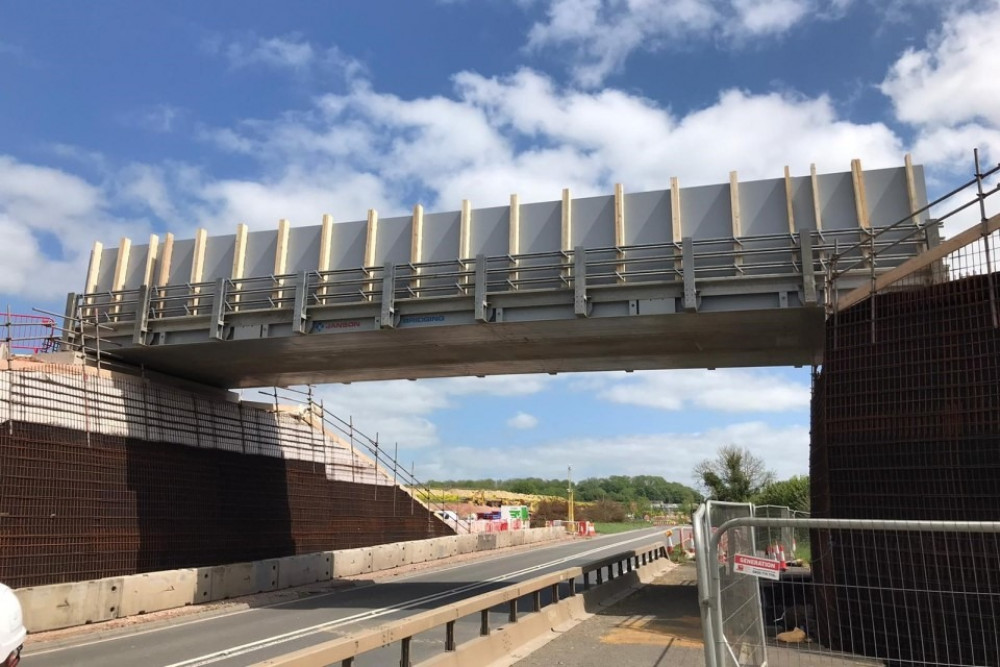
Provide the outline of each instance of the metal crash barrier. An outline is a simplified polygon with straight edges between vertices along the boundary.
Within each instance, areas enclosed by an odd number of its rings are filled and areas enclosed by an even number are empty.
[[[412,664],[412,641],[417,634],[444,627],[442,648],[445,654],[454,654],[465,649],[472,649],[475,642],[488,639],[496,628],[490,625],[490,611],[497,607],[506,607],[507,621],[503,629],[541,617],[543,612],[559,605],[565,595],[572,599],[628,576],[634,575],[644,567],[667,559],[666,547],[660,544],[626,551],[580,567],[574,567],[539,577],[498,590],[485,593],[393,622],[258,663],[256,667],[315,667],[338,664],[344,667],[352,667],[359,656],[384,647],[399,644],[399,665],[408,667]],[[456,636],[456,623],[465,618],[479,615],[479,637],[462,644]],[[519,613],[519,602],[530,598],[532,611],[522,618]],[[548,593],[548,604],[543,605],[543,593]]]

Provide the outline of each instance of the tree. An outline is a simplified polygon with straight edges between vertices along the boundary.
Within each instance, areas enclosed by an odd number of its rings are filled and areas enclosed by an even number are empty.
[[[695,466],[694,473],[707,490],[710,497],[715,500],[734,502],[749,502],[773,481],[774,475],[767,469],[763,460],[755,456],[747,449],[732,445],[720,447],[715,459],[707,459]]]
[[[763,488],[759,494],[754,498],[754,503],[760,505],[772,505],[785,506],[791,509],[806,512],[810,511],[810,480],[808,476],[794,476],[787,480],[773,482]]]

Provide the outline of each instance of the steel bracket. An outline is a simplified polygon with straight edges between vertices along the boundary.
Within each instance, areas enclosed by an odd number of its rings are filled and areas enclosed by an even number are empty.
[[[226,279],[220,277],[216,281],[211,313],[210,328],[209,334],[211,339],[220,340],[224,340],[226,292]]]
[[[803,286],[803,303],[807,305],[815,305],[817,302],[817,294],[815,272],[813,243],[812,234],[807,230],[802,230],[799,235],[800,257]]]
[[[386,329],[395,328],[395,265],[391,262],[387,262],[384,266],[383,272],[381,296],[381,310],[379,324],[380,329]]]
[[[682,239],[682,268],[684,288],[684,310],[687,312],[697,312],[698,308],[697,294],[695,274],[693,240],[690,236]]]
[[[296,280],[292,328],[294,333],[305,334],[307,329],[308,282],[308,272],[304,271],[299,273]]]
[[[477,254],[475,260],[475,283],[474,288],[475,310],[475,320],[478,322],[487,322],[489,318],[487,311],[487,264],[485,254]]]
[[[574,312],[577,317],[589,317],[591,312],[592,304],[588,301],[586,280],[587,276],[586,261],[586,249],[582,246],[575,246],[573,253]]]
[[[135,323],[135,328],[133,332],[133,344],[138,345],[146,345],[146,335],[148,331],[148,322],[152,289],[147,285],[142,285],[139,289],[138,300]]]

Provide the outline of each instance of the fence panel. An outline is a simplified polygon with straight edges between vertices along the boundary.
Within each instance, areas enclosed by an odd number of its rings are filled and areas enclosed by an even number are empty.
[[[898,521],[743,517],[723,523],[710,535],[706,562],[714,563],[709,600],[716,661],[710,665],[828,666],[869,665],[950,665],[966,667],[1000,665],[1000,522]],[[739,573],[733,558],[736,553],[753,554],[749,536],[768,546],[806,529],[812,532],[811,562],[781,564],[779,580]],[[755,614],[762,619],[760,636],[748,619]],[[851,563],[865,563],[867,567],[852,568]]]

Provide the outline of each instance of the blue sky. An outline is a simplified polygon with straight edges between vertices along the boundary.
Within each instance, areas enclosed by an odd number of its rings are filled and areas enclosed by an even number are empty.
[[[779,177],[785,164],[801,175],[814,163],[823,171],[844,171],[855,156],[867,167],[899,166],[906,151],[927,166],[931,193],[967,177],[971,148],[979,145],[989,162],[1000,156],[1000,80],[994,73],[1000,46],[1000,0],[410,0],[406,2],[106,2],[8,3],[0,10],[0,301],[21,312],[35,306],[59,311],[65,292],[81,289],[90,243],[171,231],[184,239],[200,227],[229,233],[239,221],[264,230],[284,216],[296,224],[316,224],[324,212],[342,221],[361,219],[371,206],[385,215],[404,213],[419,200],[430,210],[454,210],[464,197],[478,206],[503,205],[514,191],[525,201],[556,199],[564,186],[579,196],[609,193],[615,181],[632,191],[665,188],[673,175],[687,185],[725,181],[733,169],[744,179]],[[419,477],[560,476],[570,462],[579,476],[650,473],[689,483],[692,465],[730,441],[754,449],[783,477],[807,470],[809,370],[767,369],[443,380],[325,387],[326,401],[401,448],[401,459],[415,462]]]

